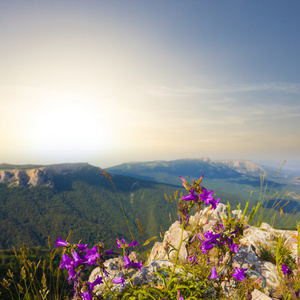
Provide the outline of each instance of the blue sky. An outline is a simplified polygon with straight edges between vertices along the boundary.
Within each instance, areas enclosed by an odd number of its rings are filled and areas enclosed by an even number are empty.
[[[279,165],[286,159],[291,167],[300,160],[300,58],[300,1],[193,1],[189,0],[183,1],[73,1],[30,1],[0,1],[0,112],[0,137],[2,146],[0,162],[21,164],[34,163],[42,164],[85,161],[98,166],[106,167],[129,161],[166,160],[185,158],[209,157],[213,159],[246,159],[258,161],[274,161]]]

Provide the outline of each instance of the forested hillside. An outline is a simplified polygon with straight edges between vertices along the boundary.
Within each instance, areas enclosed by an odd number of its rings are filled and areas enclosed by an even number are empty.
[[[83,243],[95,244],[99,241],[103,242],[109,247],[115,247],[115,237],[131,239],[116,193],[105,176],[96,167],[88,166],[77,172],[61,175],[53,176],[54,188],[44,186],[30,187],[8,187],[8,183],[0,183],[0,226],[1,230],[0,249],[8,249],[13,246],[20,247],[24,242],[28,246],[47,246],[47,239],[50,234],[52,244],[59,236],[65,239],[71,229],[71,240],[77,242],[81,239]],[[156,183],[118,175],[112,175],[112,179],[118,191],[122,205],[131,227],[135,238],[142,241],[159,234],[161,227],[166,230],[170,224],[169,213],[175,218],[176,204],[165,201],[164,194],[172,194],[178,187]],[[144,230],[145,236],[140,232],[136,221],[137,217]]]

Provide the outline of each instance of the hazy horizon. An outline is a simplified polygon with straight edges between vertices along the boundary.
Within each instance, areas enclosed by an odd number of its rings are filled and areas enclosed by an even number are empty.
[[[14,164],[50,164],[81,161],[105,168],[131,161],[148,161],[208,157],[212,159],[241,159],[268,163],[279,167],[285,159],[287,168],[300,169],[300,37],[298,32],[300,27],[300,2],[275,0],[238,2],[234,1],[221,2],[167,0],[163,1],[101,1],[89,0],[84,2],[77,0],[55,1],[0,1],[0,67],[0,139],[1,143],[0,162]]]
[[[274,172],[278,170],[282,167],[282,172],[293,172],[298,178],[298,172],[300,175],[300,161],[285,161],[263,160],[257,160],[235,159],[226,159],[228,158],[220,159],[214,159],[207,157],[191,157],[187,158],[167,159],[148,160],[144,161],[132,160],[134,161],[124,161],[116,164],[110,165],[107,164],[103,165],[96,164],[86,161],[80,161],[74,162],[64,161],[46,164],[47,163],[26,163],[16,164],[5,162],[0,162],[0,164],[18,165],[22,166],[23,165],[39,165],[43,166],[61,164],[71,164],[73,163],[84,164],[86,163],[93,166],[105,169],[117,166],[122,164],[133,163],[141,163],[160,162],[158,161],[165,162],[169,162],[179,160],[187,160],[208,159],[212,161],[224,161],[228,160],[235,161],[235,160],[242,161],[247,161],[252,162],[259,165],[263,167],[268,167],[273,168]]]

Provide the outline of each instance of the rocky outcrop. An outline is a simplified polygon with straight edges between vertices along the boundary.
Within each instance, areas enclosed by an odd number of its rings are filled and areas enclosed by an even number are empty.
[[[48,186],[53,187],[53,176],[58,175],[64,175],[78,171],[84,167],[90,166],[88,163],[78,163],[76,164],[61,164],[44,167],[29,169],[19,170],[21,169],[4,170],[0,170],[0,183],[8,183],[10,187],[17,186],[33,187],[40,186]]]
[[[297,243],[298,235],[297,231],[278,230],[274,229],[266,223],[262,223],[260,227],[251,226],[244,231],[244,236],[241,240],[238,252],[233,256],[232,263],[233,268],[237,267],[241,269],[245,269],[247,276],[261,282],[261,287],[264,293],[255,289],[252,293],[252,299],[264,300],[265,299],[282,299],[283,295],[281,288],[282,279],[279,274],[276,266],[272,262],[263,260],[262,253],[263,247],[267,247],[276,242],[281,237],[285,247],[291,250],[291,255],[295,261],[297,258]],[[139,272],[137,269],[129,271],[133,284],[147,284],[151,282],[159,285],[159,278],[153,274],[163,267],[172,268],[175,258],[175,251],[171,251],[172,248],[179,248],[181,232],[180,224],[176,220],[165,234],[162,242],[156,242],[153,247],[147,261]],[[228,217],[227,206],[223,204],[219,204],[216,210],[210,210],[207,208],[190,217],[190,230],[200,225],[204,230],[204,232],[211,229],[217,223]],[[106,269],[110,275],[111,279],[116,278],[122,275],[124,263],[122,257],[105,261]],[[181,245],[179,255],[179,259],[182,264],[188,262],[188,243],[192,238],[191,231],[183,230],[183,240],[185,240]],[[234,285],[234,279],[222,282],[222,288],[229,298],[232,297],[232,288]],[[89,281],[93,282],[100,273],[99,268],[96,268],[90,276]],[[232,211],[232,217],[241,218],[243,212],[239,211]],[[124,289],[121,285],[114,287],[120,291]],[[133,262],[139,262],[138,258],[132,258]],[[225,267],[222,272],[227,272]],[[180,272],[180,268],[177,268],[177,272]],[[129,284],[127,280],[125,286]]]
[[[52,185],[52,178],[50,172],[45,168],[36,168],[38,169],[20,170],[0,170],[0,183],[8,182],[10,187],[17,186],[26,186],[31,187],[43,185],[50,186]]]

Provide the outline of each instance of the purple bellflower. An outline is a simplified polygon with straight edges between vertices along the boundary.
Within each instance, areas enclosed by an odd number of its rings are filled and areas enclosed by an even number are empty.
[[[191,189],[190,192],[191,193],[187,195],[183,197],[182,196],[182,200],[187,201],[192,200],[197,203],[198,203],[197,198],[198,200],[198,195],[196,195],[194,189]]]
[[[75,264],[75,263],[67,254],[63,254],[62,259],[62,261],[60,261],[60,267],[61,269],[65,268],[68,269],[69,273],[69,277],[68,280],[75,279],[77,274],[74,268]]]
[[[217,200],[212,197],[212,199],[211,197],[208,201],[210,205],[211,204],[212,205],[212,209],[214,209],[214,211],[220,202],[220,198]]]
[[[124,267],[125,269],[131,266],[131,263],[128,257],[129,256],[124,255],[124,263],[125,263]]]
[[[72,256],[74,260],[74,267],[78,267],[77,266],[82,264],[86,262],[85,256],[84,258],[81,258],[79,254],[76,251],[72,251]]]
[[[117,248],[121,248],[121,246],[125,244],[125,239],[124,238],[120,240],[117,238],[116,240],[117,244]]]
[[[136,240],[131,243],[127,245],[130,247],[133,247],[138,246],[138,242]]]
[[[202,244],[200,248],[201,249],[203,254],[207,254],[207,250],[209,250],[213,248],[214,246],[215,245],[208,243],[210,242],[205,241],[203,242],[202,243]]]
[[[182,224],[182,218],[180,212],[179,214],[179,222],[181,226]]]
[[[82,295],[83,296],[83,300],[93,300],[92,297],[91,293],[89,291],[85,290]]]
[[[88,244],[77,244],[79,252],[84,252],[88,246]]]
[[[212,190],[208,192],[206,191],[208,190],[204,189],[202,194],[200,196],[201,201],[204,201],[205,203],[205,205],[209,205],[209,204],[213,206],[211,207],[215,210],[220,201],[220,197],[218,200],[214,199],[213,195],[212,197],[213,192]]]
[[[218,274],[217,273],[216,267],[214,265],[211,269],[211,275],[207,278],[214,279],[219,278]]]
[[[198,234],[199,239],[202,241],[202,244],[200,248],[201,249],[203,254],[204,254],[208,253],[206,251],[211,249],[220,242],[216,240],[220,237],[220,234],[214,234],[213,232],[209,231],[207,231],[204,235],[206,239],[204,240],[202,240],[201,236]]]
[[[69,272],[69,276],[68,281],[70,282],[71,279],[75,279],[77,275],[77,273],[74,268],[75,267],[71,267],[67,268]]]
[[[105,251],[105,254],[108,255],[113,255],[114,253],[114,251],[112,250],[109,250]]]
[[[125,269],[129,267],[134,267],[139,268],[140,271],[141,269],[143,265],[142,266],[142,261],[141,261],[138,263],[134,263],[129,260],[128,256],[124,255],[124,260],[125,264],[124,267]]]
[[[141,270],[143,266],[143,262],[141,261],[138,263],[131,263],[131,266],[137,268],[141,271]]]
[[[238,245],[234,243],[231,244],[233,245],[229,245],[229,248],[234,252],[232,253],[237,253],[239,248],[239,245]]]
[[[93,283],[89,282],[85,282],[88,284],[89,284],[91,290],[93,291],[95,286],[99,284],[102,284],[103,282],[103,278],[98,275],[94,282]]]
[[[125,281],[123,277],[123,275],[121,275],[121,277],[113,279],[112,282],[115,284],[122,284],[124,288],[125,285],[124,282],[125,284]]]
[[[292,274],[292,272],[289,267],[285,266],[287,265],[282,265],[281,269],[284,275],[288,274]]]
[[[196,250],[194,256],[192,256],[188,258],[192,265],[193,264],[198,264],[197,259],[197,255]]]
[[[96,265],[96,262],[97,258],[100,258],[100,254],[97,251],[97,246],[95,246],[91,249],[86,249],[86,253],[87,253],[85,257],[87,259],[86,263],[88,266],[95,265]]]
[[[65,268],[69,269],[67,268],[73,267],[74,262],[73,261],[67,254],[63,254],[62,259],[62,261],[60,261],[60,267],[61,269]]]
[[[64,247],[70,245],[67,241],[65,241],[61,240],[61,238],[60,236],[57,240],[56,238],[56,243],[55,247],[64,246]]]
[[[233,275],[232,276],[236,278],[237,281],[242,281],[246,278],[245,273],[245,269],[240,270],[237,266],[235,269],[236,272],[231,274]]]
[[[128,247],[137,246],[138,244],[138,242],[137,241],[133,241],[133,242],[128,244],[126,243],[124,238],[120,240],[117,238],[116,240],[117,244],[117,248],[121,248],[124,244],[125,245]]]
[[[209,204],[208,199],[212,197],[213,191],[212,189],[210,192],[207,192],[206,188],[205,190],[204,188],[202,194],[200,194],[200,198],[202,202],[203,200],[207,206]]]
[[[214,234],[214,233],[210,231],[206,231],[208,232],[205,232],[204,236],[206,237],[207,241],[209,241],[209,242],[214,244],[218,244],[218,243],[217,239],[220,238],[221,235],[219,234]]]

